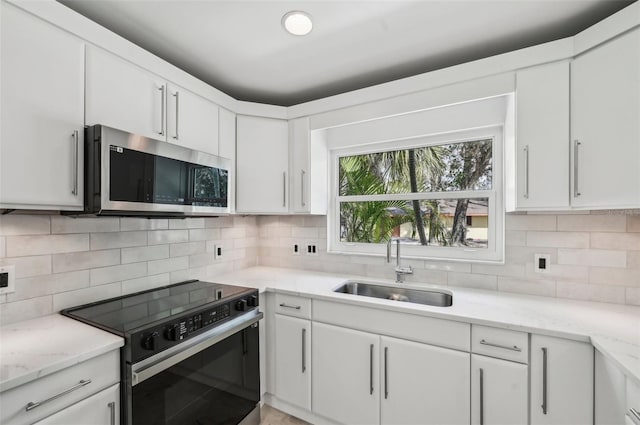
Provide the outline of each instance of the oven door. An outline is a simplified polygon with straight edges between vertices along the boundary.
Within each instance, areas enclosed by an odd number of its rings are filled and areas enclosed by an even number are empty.
[[[132,366],[129,411],[127,415],[133,425],[160,425],[164,424],[187,425],[236,425],[248,416],[254,417],[260,396],[259,367],[259,333],[258,322],[263,314],[256,311],[236,318],[172,348],[156,355]]]

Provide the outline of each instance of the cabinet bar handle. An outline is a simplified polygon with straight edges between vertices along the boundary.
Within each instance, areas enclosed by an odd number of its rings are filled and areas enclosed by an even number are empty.
[[[173,96],[175,97],[175,114],[176,112],[175,121],[175,134],[173,138],[176,140],[180,139],[179,138],[179,93],[177,90],[176,92]]]
[[[574,197],[577,197],[581,195],[578,182],[579,182],[579,148],[581,143],[577,138],[574,142]]]
[[[479,371],[479,382],[480,390],[479,397],[480,419],[480,425],[484,425],[484,372],[482,368],[480,368]]]
[[[296,306],[288,305],[284,303],[279,304],[280,307],[293,309],[300,310],[301,308],[301,306]]]
[[[482,339],[480,342],[481,345],[484,345],[513,351],[520,352],[523,350],[521,348],[515,345],[511,346],[509,346],[498,344],[487,342],[486,340]]]
[[[306,369],[306,328],[303,328],[302,331],[302,373],[305,373]]]
[[[303,170],[301,170],[301,205],[302,207],[306,206],[304,192],[304,179],[306,172]]]
[[[108,405],[108,407],[110,411],[110,425],[115,425],[116,421],[115,412],[115,402],[109,402]]]
[[[370,344],[370,351],[369,355],[370,359],[370,395],[372,395],[374,390],[373,381],[373,364],[374,348],[374,344]]]
[[[546,415],[548,407],[547,404],[547,356],[547,350],[546,346],[541,348],[543,355],[543,374],[542,403],[541,407],[544,415]]]
[[[78,166],[79,156],[78,152],[79,146],[79,134],[78,130],[74,130],[72,137],[74,143],[73,176],[74,176],[73,181],[72,192],[71,190],[72,195],[77,196],[78,194]]]
[[[524,160],[525,168],[524,173],[525,181],[524,188],[525,188],[523,196],[528,199],[529,197],[529,145],[525,145],[524,150],[525,162]]]
[[[387,399],[389,394],[388,387],[388,347],[384,347],[384,385],[385,399]]]
[[[630,408],[630,412],[635,418],[639,423],[640,421],[640,413],[634,408]]]
[[[29,411],[49,402],[59,398],[91,383],[92,382],[91,378],[86,380],[80,380],[77,384],[70,388],[64,391],[45,400],[37,402],[29,402],[26,406],[24,410]]]
[[[283,207],[286,207],[286,172],[283,172]]]
[[[159,135],[164,135],[165,121],[165,86],[163,85],[157,89],[161,90],[160,91],[161,95],[161,127],[159,132]]]

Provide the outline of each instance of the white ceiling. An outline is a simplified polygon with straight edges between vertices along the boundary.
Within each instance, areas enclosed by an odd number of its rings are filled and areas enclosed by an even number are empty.
[[[421,73],[573,35],[594,23],[630,4],[634,0],[470,0],[374,1],[302,0],[296,1],[192,0],[58,0],[64,4],[237,99],[283,105],[287,106]],[[281,17],[289,10],[304,10],[313,16],[314,30],[304,38],[290,35],[281,28]]]

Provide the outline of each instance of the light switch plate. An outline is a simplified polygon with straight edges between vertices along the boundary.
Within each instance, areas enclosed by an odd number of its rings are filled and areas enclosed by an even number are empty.
[[[15,292],[15,266],[11,265],[5,266],[0,266],[0,273],[8,273],[8,285],[5,287],[0,287],[0,294],[4,294],[11,293]]]

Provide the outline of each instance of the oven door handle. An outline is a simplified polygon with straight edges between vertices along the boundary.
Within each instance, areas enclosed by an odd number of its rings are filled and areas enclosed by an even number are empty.
[[[132,365],[131,381],[131,385],[134,386],[150,378],[184,360],[204,350],[230,336],[240,331],[253,325],[263,318],[263,313],[256,310],[252,313],[244,314],[186,341]]]

